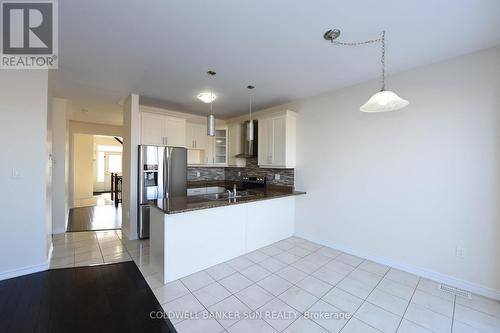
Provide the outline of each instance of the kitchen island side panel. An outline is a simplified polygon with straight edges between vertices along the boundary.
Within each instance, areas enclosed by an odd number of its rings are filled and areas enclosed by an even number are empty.
[[[246,205],[236,205],[170,215],[165,215],[165,264],[166,282],[172,281],[241,255],[245,253],[245,241]]]
[[[267,200],[249,203],[245,205],[248,209],[246,237],[246,252],[250,252],[257,249],[289,237],[293,236],[294,232],[295,214],[295,196],[290,196],[277,199]]]
[[[152,209],[152,226],[151,239],[152,257],[164,273],[164,283],[170,282],[250,252],[260,247],[268,245],[286,238],[292,236],[294,231],[295,203],[295,198],[292,196],[238,205],[220,207],[175,214],[164,214],[158,209]],[[157,225],[162,222],[164,229]],[[163,236],[164,242],[158,238]]]

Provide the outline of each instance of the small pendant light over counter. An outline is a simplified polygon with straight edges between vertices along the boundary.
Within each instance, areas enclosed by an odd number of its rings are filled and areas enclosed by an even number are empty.
[[[252,118],[252,101],[253,103],[252,96],[252,91],[255,87],[251,85],[248,85],[247,88],[249,91],[250,96],[249,99],[249,120],[247,124],[247,130],[246,137],[247,141],[253,141],[254,139],[254,126]]]
[[[348,46],[355,46],[375,43],[380,42],[381,44],[381,54],[382,86],[380,91],[372,96],[370,98],[367,102],[360,107],[360,111],[367,112],[383,112],[399,110],[409,105],[408,101],[401,98],[395,93],[385,89],[385,31],[382,31],[380,38],[361,42],[339,42],[335,40],[340,36],[340,30],[336,29],[326,31],[323,35],[324,39],[331,41],[333,45]]]
[[[215,100],[215,96],[213,94],[212,89],[212,85],[209,86],[211,86],[209,98],[210,108],[210,115],[207,116],[207,136],[215,136],[215,118],[213,114],[213,101]],[[216,72],[211,70],[206,73],[211,77],[214,77],[216,74]]]

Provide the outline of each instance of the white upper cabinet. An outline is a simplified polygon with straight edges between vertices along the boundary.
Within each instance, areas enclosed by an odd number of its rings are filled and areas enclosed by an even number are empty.
[[[239,159],[234,156],[242,153],[242,145],[243,147],[242,136],[243,132],[241,123],[233,123],[228,126],[228,165],[231,166],[244,166],[244,159]]]
[[[167,117],[166,120],[165,144],[171,146],[182,147],[186,147],[186,120],[179,118],[173,118]]]
[[[210,136],[205,136],[205,148],[206,146],[204,157],[204,164],[208,165],[212,165],[215,163],[214,154],[214,141],[215,143],[214,137]]]
[[[186,125],[186,145],[188,149],[195,149],[204,150],[206,147],[206,135],[207,137],[206,129],[206,125],[202,124],[188,122]]]
[[[296,164],[296,113],[289,110],[262,117],[258,119],[258,164],[260,167],[279,168],[294,168]]]
[[[160,115],[154,114],[145,113],[141,113],[141,144],[148,145],[165,145],[165,126],[164,117]]]
[[[141,115],[141,144],[148,145],[164,145],[182,147],[186,147],[186,120],[184,119],[167,116],[159,114],[142,112]]]

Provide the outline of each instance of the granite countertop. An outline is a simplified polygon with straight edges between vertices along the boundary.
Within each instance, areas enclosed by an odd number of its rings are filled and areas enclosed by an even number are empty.
[[[289,196],[305,194],[307,192],[296,191],[290,188],[282,187],[273,187],[265,189],[249,189],[244,191],[249,194],[235,199],[215,200],[211,200],[202,195],[198,196],[189,196],[175,197],[167,199],[157,200],[151,204],[167,214],[174,214],[192,211],[219,207],[239,204],[264,200]]]

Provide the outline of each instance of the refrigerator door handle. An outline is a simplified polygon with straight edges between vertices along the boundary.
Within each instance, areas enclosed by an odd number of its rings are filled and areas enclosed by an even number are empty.
[[[167,177],[168,179],[167,184],[169,193],[169,197],[171,197],[171,192],[172,188],[171,184],[172,178],[172,156],[173,150],[174,149],[170,148],[168,160],[169,166],[167,170]]]
[[[168,160],[167,158],[168,152],[168,148],[165,148],[163,158],[163,185],[162,183],[163,189],[163,198],[168,198],[167,185],[168,178],[167,177]]]

